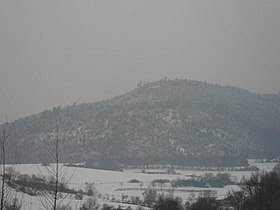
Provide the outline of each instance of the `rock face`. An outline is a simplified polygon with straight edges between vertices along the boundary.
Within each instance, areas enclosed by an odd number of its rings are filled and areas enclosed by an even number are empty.
[[[132,165],[169,163],[183,165],[211,165],[220,166],[245,164],[247,158],[280,156],[280,95],[274,94],[256,94],[236,87],[215,85],[204,82],[185,80],[166,80],[143,84],[139,84],[137,88],[121,96],[95,103],[74,105],[63,108],[58,107],[16,121],[10,124],[9,129],[10,136],[8,141],[7,158],[12,163],[15,156],[15,150],[19,154],[19,162],[34,162],[47,156],[45,143],[51,141],[51,136],[58,124],[60,137],[61,161],[86,161],[90,165],[101,166],[110,164],[125,164]]]

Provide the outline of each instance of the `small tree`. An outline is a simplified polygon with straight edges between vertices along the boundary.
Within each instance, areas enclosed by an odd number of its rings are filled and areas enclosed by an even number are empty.
[[[243,198],[244,200],[244,195],[242,191],[236,191],[232,190],[231,192],[230,190],[227,196],[228,199],[231,205],[237,209],[235,210],[240,210],[240,203],[241,205]]]
[[[199,194],[198,200],[192,204],[189,208],[191,210],[215,210],[216,208],[216,192],[212,191],[204,191],[204,192]]]
[[[193,192],[191,192],[190,195],[189,194],[187,201],[188,199],[189,204],[190,204],[194,203],[197,199],[196,194]]]
[[[178,198],[168,197],[160,196],[158,200],[156,202],[155,206],[152,208],[155,210],[183,210],[184,208],[182,204],[182,199]]]
[[[197,202],[196,202],[191,205],[189,209],[192,210],[215,210],[215,198],[199,197],[201,198],[198,198]]]
[[[95,184],[93,183],[86,183],[85,188],[85,192],[88,196],[92,196],[96,197],[96,193]]]
[[[144,199],[144,205],[151,206],[156,202],[157,195],[157,191],[149,187],[144,191],[143,195]]]

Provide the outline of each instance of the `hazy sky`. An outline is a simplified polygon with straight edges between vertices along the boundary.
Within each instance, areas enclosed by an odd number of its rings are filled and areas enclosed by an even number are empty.
[[[184,0],[101,0],[97,1],[57,0],[0,0],[0,123],[4,118],[6,113],[11,120],[60,105],[64,106],[79,102],[92,102],[118,95],[134,88],[139,81],[152,81],[161,79],[165,77],[172,79],[177,77],[198,80],[205,80],[212,83],[227,84],[244,88],[257,92],[280,92],[280,0],[274,0],[207,0],[203,1],[197,0],[190,1]]]

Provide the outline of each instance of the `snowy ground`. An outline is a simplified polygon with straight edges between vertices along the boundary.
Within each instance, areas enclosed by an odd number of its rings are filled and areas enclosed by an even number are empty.
[[[121,200],[122,196],[139,196],[142,200],[144,190],[150,185],[153,180],[158,179],[164,179],[173,180],[177,178],[183,178],[185,179],[191,175],[202,175],[206,173],[211,173],[215,174],[219,172],[215,171],[207,171],[185,170],[176,170],[176,175],[160,174],[153,174],[141,173],[141,169],[127,170],[120,172],[92,169],[67,167],[67,172],[68,176],[72,176],[70,186],[71,188],[80,189],[85,189],[85,183],[93,183],[99,196],[97,201],[101,204],[106,203],[110,205],[119,206],[117,205],[134,207],[136,206],[117,203]],[[238,190],[238,186],[227,186],[223,188],[202,188],[188,187],[172,189],[169,183],[162,185],[156,185],[152,187],[160,193],[164,193],[166,194],[171,192],[176,196],[180,197],[185,201],[187,200],[191,192],[198,194],[200,192],[206,190],[216,191],[218,197],[225,195],[231,189]],[[45,167],[33,164],[22,164],[18,166],[18,171],[22,174],[37,174],[41,173],[48,175]],[[36,197],[29,196],[25,194],[19,194],[17,195],[23,198],[23,209],[39,209],[40,203]],[[249,160],[249,165],[254,165],[265,171],[271,171],[276,163],[257,163],[253,160]],[[253,173],[249,171],[226,171],[238,180],[241,180],[242,176],[249,177]],[[81,202],[71,198],[71,205],[78,208],[81,204]],[[137,179],[142,183],[129,183],[131,179]],[[153,170],[147,169],[146,171],[158,172],[163,170]],[[117,202],[111,203],[112,199]],[[83,201],[87,198],[84,195]],[[65,203],[69,202],[66,198]],[[62,164],[59,166],[63,167]]]

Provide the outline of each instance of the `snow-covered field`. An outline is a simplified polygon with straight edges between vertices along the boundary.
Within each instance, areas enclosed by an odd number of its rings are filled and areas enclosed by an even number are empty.
[[[193,175],[199,176],[207,173],[211,173],[215,174],[219,172],[215,171],[182,170],[176,170],[176,174],[172,175],[166,174],[153,174],[141,173],[141,169],[126,170],[123,172],[119,172],[102,170],[82,168],[67,167],[67,175],[72,176],[70,184],[69,183],[70,188],[81,189],[85,188],[86,183],[94,183],[97,192],[98,202],[113,204],[117,206],[119,205],[117,202],[121,200],[122,197],[127,195],[129,199],[132,196],[139,196],[142,200],[144,190],[150,185],[153,180],[158,179],[163,179],[174,180],[178,178],[185,179]],[[198,194],[200,192],[206,190],[216,191],[218,197],[225,195],[230,189],[238,189],[237,185],[226,186],[223,188],[204,188],[188,187],[172,189],[169,183],[165,184],[152,186],[159,193],[172,193],[176,196],[180,197],[185,201],[187,200],[191,192]],[[34,164],[22,164],[18,166],[18,171],[22,174],[38,174],[42,173],[48,176],[49,174],[46,169],[46,167]],[[25,194],[23,197],[23,209],[39,209],[39,202],[37,198]],[[276,163],[257,163],[253,160],[249,160],[249,165],[254,165],[265,171],[271,171]],[[249,177],[252,172],[248,171],[226,171],[226,173],[230,173],[237,180],[241,180],[242,176]],[[73,200],[72,202],[74,206],[79,206],[82,201]],[[164,170],[158,170],[146,169],[147,172],[158,172]],[[140,183],[130,183],[128,182],[133,179],[137,179]],[[112,203],[112,199],[116,201],[116,203]],[[66,167],[61,164],[60,167]],[[87,199],[85,195],[83,200]]]

